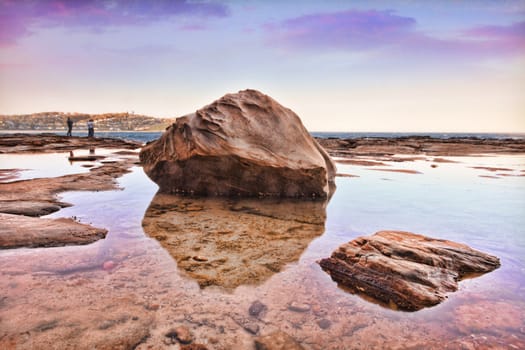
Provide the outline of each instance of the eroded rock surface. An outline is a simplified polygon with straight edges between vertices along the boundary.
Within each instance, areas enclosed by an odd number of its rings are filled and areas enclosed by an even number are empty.
[[[352,139],[330,138],[317,138],[317,140],[327,151],[332,156],[344,157],[365,156],[373,156],[378,157],[389,156],[397,154],[418,154],[446,156],[463,156],[475,154],[493,153],[502,154],[516,154],[525,152],[525,139],[484,139],[472,137],[454,138],[443,139],[426,136],[408,136],[406,137],[389,138],[375,137],[365,137]]]
[[[264,199],[245,199],[199,198],[162,194],[157,194],[154,198],[145,214],[143,221],[143,227],[146,234],[157,239],[161,244],[177,261],[177,266],[197,281],[201,287],[218,286],[231,290],[241,285],[256,285],[278,272],[288,263],[296,262],[310,242],[324,232],[324,224],[326,217],[325,202],[319,201]]]
[[[47,219],[35,218],[19,215],[4,214],[0,213],[0,220],[2,223],[2,227],[0,231],[0,249],[24,247],[44,247],[61,246],[71,244],[87,244],[98,240],[106,236],[107,230],[97,228],[87,225],[79,223],[71,219]]]
[[[320,261],[321,267],[331,275],[332,279],[353,292],[365,294],[394,308],[412,311],[438,304],[446,298],[446,294],[457,290],[459,280],[469,275],[489,272],[499,267],[501,263],[497,257],[477,251],[463,244],[445,240],[431,238],[407,232],[393,231],[381,231],[369,237],[360,237],[339,247],[331,256]]]
[[[328,155],[310,135],[294,112],[284,107],[268,96],[254,90],[245,90],[235,94],[228,94],[191,114],[178,118],[159,139],[144,146],[140,154],[144,169],[148,176],[159,185],[161,193],[192,193],[201,195],[303,197],[327,197],[336,172],[334,164]]]
[[[99,148],[137,149],[142,145],[138,142],[125,140],[114,138],[98,138],[76,137],[69,137],[53,134],[21,134],[14,134],[0,135],[0,153],[41,153],[63,151],[70,151],[78,149]]]

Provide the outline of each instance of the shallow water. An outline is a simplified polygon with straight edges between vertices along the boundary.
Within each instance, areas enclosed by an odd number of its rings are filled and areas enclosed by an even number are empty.
[[[74,156],[86,156],[90,155],[105,156],[106,158],[95,161],[73,161],[67,160],[71,153],[67,152],[44,153],[38,154],[0,154],[0,169],[10,169],[14,170],[9,178],[3,179],[0,173],[0,182],[9,182],[14,181],[48,177],[56,177],[64,175],[83,173],[88,172],[90,167],[96,166],[100,165],[102,161],[114,161],[111,155],[117,149],[101,149],[95,150],[91,154],[89,149],[79,150],[74,152]]]
[[[68,158],[68,153],[63,152],[59,153],[40,154],[36,156],[33,154],[0,154],[0,168],[5,169],[17,169],[15,177],[3,182],[7,182],[19,180],[23,180],[42,177],[54,177],[64,175],[88,172],[90,169],[82,167],[82,162],[69,163]]]
[[[321,226],[305,239],[281,238],[281,256],[271,256],[265,249],[275,243],[274,235],[296,229],[304,224],[305,209],[295,206],[284,208],[250,201],[208,200],[187,197],[168,199],[155,196],[156,187],[138,166],[118,180],[122,190],[102,192],[72,192],[62,194],[62,201],[75,204],[48,217],[73,217],[110,230],[107,238],[89,246],[39,249],[20,249],[0,252],[0,291],[0,342],[15,339],[20,348],[31,348],[30,342],[61,339],[64,345],[78,347],[89,341],[95,344],[107,334],[116,339],[133,327],[130,320],[105,329],[103,321],[118,319],[125,309],[150,329],[150,335],[140,347],[163,347],[164,334],[172,325],[184,325],[190,329],[196,342],[205,344],[211,349],[253,349],[253,333],[267,334],[280,329],[309,349],[436,348],[477,348],[482,347],[525,348],[525,176],[525,156],[487,156],[446,158],[457,163],[433,163],[432,158],[401,162],[386,162],[387,166],[361,166],[338,164],[338,172],[360,177],[337,177],[337,189],[330,201],[306,215],[321,217]],[[329,255],[338,246],[361,235],[368,235],[380,230],[403,230],[456,241],[500,257],[502,266],[494,272],[460,282],[459,289],[440,305],[412,313],[393,311],[342,290],[319,267],[315,261]],[[228,250],[229,258],[238,262],[229,274],[242,276],[243,283],[223,284],[204,274],[224,270],[218,251],[206,250],[208,246],[237,242],[243,238],[225,234],[257,229],[272,239],[260,238],[260,255],[244,249]],[[169,248],[181,244],[163,236],[179,236],[192,232],[185,240],[196,239],[195,243],[180,250]],[[263,314],[255,318],[248,315],[248,308],[256,299],[268,307]],[[401,169],[418,170],[418,174],[376,170]],[[19,313],[31,314],[35,320],[32,326]],[[486,170],[473,167],[507,168],[512,170]],[[115,268],[102,268],[110,260]],[[161,242],[145,235],[144,230]]]

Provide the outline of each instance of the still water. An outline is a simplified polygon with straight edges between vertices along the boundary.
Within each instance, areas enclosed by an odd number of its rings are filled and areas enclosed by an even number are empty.
[[[97,162],[89,161],[69,161],[70,152],[61,152],[34,154],[0,154],[0,169],[8,169],[13,170],[14,174],[10,179],[4,180],[0,175],[0,182],[6,182],[31,179],[38,178],[55,177],[72,174],[76,174],[89,172],[89,169],[94,166],[98,166],[103,162],[110,162],[118,160],[113,153],[119,151],[116,149],[86,149],[76,150],[73,155],[78,157],[91,155],[102,156]]]
[[[446,348],[525,348],[525,156],[447,157],[449,163],[432,163],[432,157],[403,162],[389,162],[379,167],[338,164],[338,172],[357,177],[336,177],[337,189],[329,202],[306,205],[298,203],[210,199],[156,195],[157,188],[138,166],[118,180],[121,190],[101,192],[70,192],[61,194],[62,201],[75,204],[48,217],[76,217],[79,221],[108,229],[108,238],[87,246],[38,249],[21,249],[0,252],[1,281],[0,304],[0,341],[20,337],[19,348],[28,348],[33,339],[58,341],[58,348],[98,344],[105,337],[117,338],[147,328],[150,332],[138,342],[138,348],[169,348],[164,337],[170,326],[185,325],[193,335],[194,342],[204,344],[210,349],[254,349],[253,336],[284,331],[307,349]],[[403,230],[461,242],[501,258],[501,267],[492,273],[460,282],[459,290],[438,306],[411,313],[391,310],[340,289],[319,267],[316,261],[329,255],[339,245],[362,235],[369,235],[380,230]],[[247,311],[255,301],[265,304],[265,311],[255,317]],[[20,313],[28,314],[40,322],[32,329],[24,323]],[[105,327],[107,320],[120,320],[114,326]],[[387,171],[392,169],[418,171],[414,173]],[[143,328],[120,315],[129,315]],[[108,260],[116,267],[102,268]]]

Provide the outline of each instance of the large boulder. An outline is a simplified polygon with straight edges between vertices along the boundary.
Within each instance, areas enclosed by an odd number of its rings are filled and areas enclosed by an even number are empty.
[[[191,114],[179,118],[169,127],[159,139],[145,145],[139,155],[146,174],[160,186],[159,191],[166,193],[187,193],[199,195],[303,197],[328,197],[333,186],[336,169],[333,162],[324,150],[307,131],[296,114],[266,95],[254,90],[246,90],[233,94],[228,94]]]
[[[458,290],[458,280],[469,276],[473,276],[492,271],[501,265],[497,257],[475,250],[463,244],[441,239],[435,239],[413,233],[397,231],[381,231],[369,237],[360,237],[339,247],[331,256],[320,261],[321,267],[331,275],[332,279],[352,292],[363,294],[396,309],[413,311],[438,304],[446,298],[447,293]]]

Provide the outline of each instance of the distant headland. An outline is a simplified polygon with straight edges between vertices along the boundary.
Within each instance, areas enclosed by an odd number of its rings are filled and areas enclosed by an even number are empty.
[[[45,112],[15,115],[0,115],[0,130],[30,130],[51,131],[66,130],[66,121],[69,116],[74,122],[73,130],[82,130],[87,129],[86,123],[89,119],[93,119],[95,124],[95,128],[100,131],[158,131],[163,130],[169,125],[174,122],[175,118],[159,118],[131,113],[126,112],[116,113],[90,114],[82,113]]]

